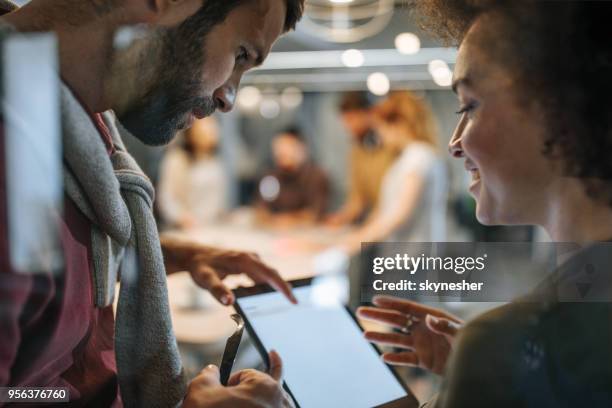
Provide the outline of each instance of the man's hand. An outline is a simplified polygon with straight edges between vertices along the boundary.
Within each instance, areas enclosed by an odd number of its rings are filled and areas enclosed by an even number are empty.
[[[453,339],[463,323],[460,319],[442,310],[425,306],[411,301],[385,296],[374,297],[373,303],[379,307],[360,307],[357,312],[358,316],[365,319],[387,324],[398,329],[405,329],[409,326],[407,333],[390,333],[366,331],[364,336],[370,341],[382,345],[397,347],[406,350],[401,352],[390,352],[383,354],[383,360],[389,364],[415,366],[427,369],[437,374],[442,374],[453,345]],[[409,325],[409,319],[414,323]]]
[[[282,362],[276,351],[269,354],[270,364],[269,375],[255,370],[245,370],[235,373],[230,379],[227,387],[221,386],[218,367],[212,365],[205,368],[190,384],[183,404],[183,408],[287,408],[294,407],[292,400],[282,388]]]
[[[233,293],[222,281],[226,276],[234,274],[244,274],[257,283],[265,283],[282,293],[293,303],[298,303],[292,292],[290,285],[273,269],[264,264],[256,254],[215,248],[166,236],[162,236],[160,239],[168,274],[180,271],[188,271],[196,283],[203,288],[209,290],[212,295],[224,305],[232,305],[235,299]]]

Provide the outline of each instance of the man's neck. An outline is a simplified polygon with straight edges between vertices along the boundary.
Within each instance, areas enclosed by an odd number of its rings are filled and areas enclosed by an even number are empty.
[[[104,99],[104,81],[112,56],[112,42],[115,29],[103,18],[92,17],[83,20],[89,22],[82,24],[73,24],[60,16],[54,18],[58,11],[56,7],[52,6],[52,2],[33,2],[13,12],[2,17],[2,20],[11,25],[19,32],[29,32],[52,31],[57,35],[59,46],[59,52],[60,70],[62,78],[67,84],[79,97],[92,112],[99,112],[109,109],[108,103]]]

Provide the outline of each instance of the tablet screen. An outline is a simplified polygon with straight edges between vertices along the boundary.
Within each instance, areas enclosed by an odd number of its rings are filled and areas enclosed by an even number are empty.
[[[300,304],[292,305],[281,295],[275,292],[259,294],[237,299],[239,307],[266,350],[275,349],[284,360],[284,380],[301,408],[336,408],[340,407],[369,408],[397,400],[408,394],[373,347],[364,339],[360,328],[346,309],[341,305],[319,304],[313,294],[312,285],[293,289]]]

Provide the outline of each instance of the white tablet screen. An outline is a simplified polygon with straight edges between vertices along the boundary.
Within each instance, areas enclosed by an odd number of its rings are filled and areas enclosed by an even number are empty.
[[[300,304],[292,305],[281,295],[275,292],[256,295],[238,299],[238,303],[266,350],[275,349],[284,361],[284,379],[301,408],[336,408],[341,407],[370,408],[405,397],[407,393],[374,349],[363,337],[359,327],[342,305],[320,305],[312,295],[312,286],[293,289]]]

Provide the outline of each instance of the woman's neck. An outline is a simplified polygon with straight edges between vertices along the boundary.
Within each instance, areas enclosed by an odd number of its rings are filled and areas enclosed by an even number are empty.
[[[606,241],[612,239],[612,208],[605,203],[596,200],[588,196],[582,183],[577,179],[566,179],[553,198],[548,200],[549,204],[542,226],[546,229],[554,242],[574,242],[580,244],[599,241]]]

